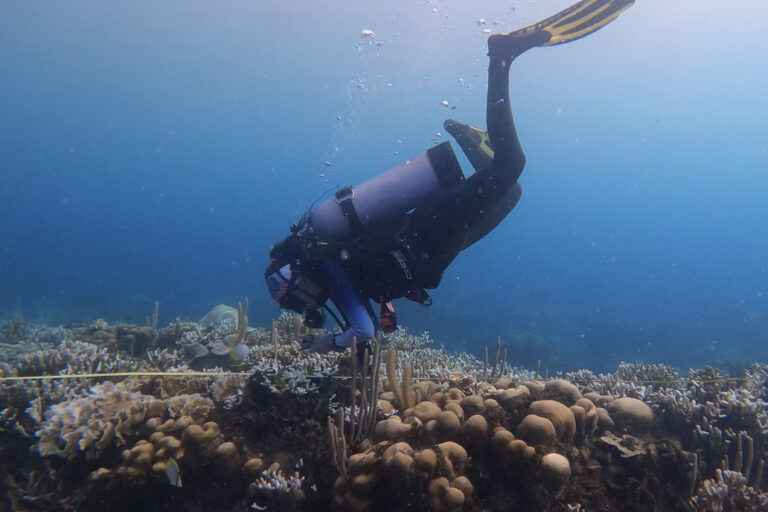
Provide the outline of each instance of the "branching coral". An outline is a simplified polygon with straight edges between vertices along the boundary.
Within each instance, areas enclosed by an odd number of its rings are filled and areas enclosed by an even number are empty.
[[[419,349],[434,348],[435,344],[428,331],[426,331],[419,335],[409,334],[407,329],[401,328],[385,336],[385,342],[399,351],[411,351]]]
[[[106,382],[92,387],[84,396],[51,406],[45,413],[45,420],[35,434],[39,439],[37,450],[42,456],[59,455],[72,459],[82,452],[90,459],[98,458],[107,447],[114,445],[121,446],[127,443],[129,438],[136,435],[146,419],[166,413],[169,419],[185,416],[196,418],[207,416],[213,405],[209,400],[197,395],[182,395],[163,400],[158,400],[151,396],[141,394],[125,383],[115,384]]]
[[[717,469],[714,479],[709,479],[702,482],[697,493],[691,500],[691,504],[695,510],[703,512],[733,512],[766,510],[768,506],[768,494],[759,491],[748,485],[747,480],[744,475],[736,471]]]
[[[241,501],[239,507],[328,510],[335,464],[341,474],[333,493],[338,509],[499,510],[504,508],[548,510],[665,510],[689,505],[699,510],[744,510],[768,506],[761,491],[768,439],[767,368],[754,365],[737,379],[725,378],[712,368],[689,372],[685,378],[667,366],[623,362],[614,373],[597,375],[587,370],[565,374],[565,379],[536,379],[536,373],[508,367],[501,358],[489,365],[467,354],[450,354],[436,346],[427,332],[415,337],[399,330],[388,339],[399,355],[391,364],[392,386],[364,374],[376,370],[353,365],[348,353],[303,354],[296,337],[305,330],[300,317],[288,313],[276,321],[270,330],[251,328],[234,333],[233,318],[208,325],[178,321],[157,332],[157,348],[144,353],[140,362],[119,351],[118,332],[136,333],[145,328],[111,326],[102,321],[61,332],[64,342],[38,350],[8,352],[0,376],[145,369],[179,372],[179,376],[153,376],[86,386],[95,381],[83,379],[0,384],[0,446],[7,475],[0,487],[13,507],[34,495],[48,508],[93,510],[122,495],[150,500],[134,490],[151,485],[156,499],[177,499],[185,506],[204,495]],[[235,365],[227,357],[189,357],[189,352],[230,335],[249,347],[247,356]],[[185,478],[184,494],[169,485],[167,470],[176,464]],[[235,375],[185,376],[191,362],[202,371],[239,370]],[[335,454],[328,446],[325,428],[335,432]],[[28,449],[36,439],[24,437],[38,431],[33,456]],[[263,472],[265,459],[279,461]],[[214,475],[217,486],[201,485]],[[84,492],[94,499],[82,507]],[[68,503],[63,494],[77,496]],[[306,466],[293,466],[303,458]]]
[[[278,468],[270,468],[264,471],[258,479],[251,484],[251,492],[256,495],[257,499],[261,505],[254,501],[253,508],[257,510],[278,509],[292,509],[298,505],[305,497],[302,487],[305,479],[297,470],[292,474],[287,476]]]
[[[0,372],[0,376],[77,375],[103,372],[107,373],[139,370],[144,367],[142,362],[119,357],[105,348],[77,341],[65,340],[55,346],[27,353],[21,353],[9,359],[7,363]],[[89,383],[84,379],[62,379],[64,380],[22,381],[8,381],[0,383],[0,404],[12,411],[15,419],[15,429],[27,437],[42,419],[43,411],[53,404],[72,399],[79,393],[87,389]]]
[[[142,362],[120,357],[106,348],[83,342],[68,340],[64,340],[58,345],[48,349],[28,353],[20,355],[15,358],[14,365],[17,369],[16,374],[21,376],[38,375],[72,375],[94,373],[108,373],[132,371],[145,367]]]

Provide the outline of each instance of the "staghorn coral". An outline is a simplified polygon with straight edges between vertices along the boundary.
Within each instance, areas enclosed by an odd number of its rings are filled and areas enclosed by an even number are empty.
[[[694,510],[704,512],[729,512],[766,510],[768,506],[768,494],[759,491],[748,485],[744,475],[736,471],[717,469],[714,479],[708,479],[702,482],[696,494],[691,500],[691,505]]]
[[[399,351],[411,351],[419,349],[433,348],[435,343],[427,330],[420,335],[416,336],[409,334],[407,329],[401,328],[385,336],[385,343]]]
[[[63,340],[59,345],[47,349],[21,354],[15,358],[14,363],[16,374],[21,376],[52,375],[72,375],[94,373],[108,373],[134,371],[147,367],[142,362],[119,357],[106,348],[79,341]]]
[[[620,362],[615,375],[617,379],[627,381],[644,382],[667,383],[673,384],[678,381],[680,377],[676,369],[663,364],[651,364]]]
[[[404,359],[412,368],[414,378],[437,379],[449,379],[464,375],[472,375],[475,380],[481,379],[483,374],[483,363],[468,353],[450,354],[443,349],[429,348],[415,348],[415,349],[403,351]],[[535,373],[516,367],[508,367],[504,373],[505,377],[516,380],[535,379]],[[399,370],[402,363],[398,362]]]
[[[276,393],[286,390],[298,395],[303,395],[318,392],[318,387],[314,381],[320,379],[336,375],[341,361],[344,356],[342,353],[317,354],[300,352],[298,342],[280,342],[282,343],[256,346],[252,348],[246,360],[247,364],[252,364],[250,370],[262,385]]]
[[[153,370],[163,372],[183,372],[186,368],[185,359],[179,351],[164,348],[162,349],[158,349],[148,350],[145,354],[148,366]]]

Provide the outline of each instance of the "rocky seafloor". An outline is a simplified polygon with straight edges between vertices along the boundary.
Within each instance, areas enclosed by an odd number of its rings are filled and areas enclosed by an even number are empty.
[[[597,375],[586,369],[549,378],[510,365],[493,342],[486,362],[466,354],[451,354],[436,346],[427,333],[415,336],[401,329],[377,342],[360,359],[349,354],[300,354],[297,339],[304,329],[298,316],[284,314],[268,329],[248,327],[244,311],[220,306],[198,322],[177,321],[158,329],[156,316],[145,325],[112,325],[102,320],[75,326],[48,327],[14,319],[0,324],[0,511],[161,511],[335,510],[494,511],[729,511],[768,510],[766,458],[768,451],[768,367],[754,365],[731,377],[710,368],[680,374],[669,366],[622,363],[614,373]],[[36,376],[58,376],[51,379],[19,379]]]

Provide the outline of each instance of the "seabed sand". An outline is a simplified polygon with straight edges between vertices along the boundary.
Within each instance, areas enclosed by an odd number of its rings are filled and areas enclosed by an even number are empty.
[[[690,370],[686,376],[664,365],[622,364],[614,373],[597,375],[585,369],[550,379],[511,365],[493,345],[487,361],[437,348],[427,333],[415,337],[400,329],[359,359],[349,353],[321,355],[299,353],[297,338],[305,330],[297,316],[284,314],[269,329],[247,328],[246,309],[206,325],[178,321],[160,330],[151,318],[147,326],[111,325],[102,320],[79,326],[50,328],[17,320],[0,323],[0,510],[115,511],[380,510],[449,511],[565,511],[768,510],[764,465],[768,448],[768,367],[754,365],[735,377],[720,375],[716,369]],[[22,380],[16,377],[95,374],[142,373],[134,375]]]

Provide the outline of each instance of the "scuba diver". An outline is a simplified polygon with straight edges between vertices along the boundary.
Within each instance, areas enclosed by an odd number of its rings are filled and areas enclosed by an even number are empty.
[[[426,306],[432,305],[426,290],[439,286],[443,272],[459,253],[493,230],[515,206],[521,197],[521,187],[518,181],[525,164],[525,157],[516,133],[509,99],[509,70],[513,60],[531,48],[559,45],[582,38],[608,24],[633,4],[635,0],[584,0],[538,23],[509,33],[492,35],[488,39],[489,58],[486,117],[487,131],[451,120],[445,122],[444,129],[454,137],[476,172],[466,179],[448,140],[433,147],[425,153],[358,186],[342,188],[291,227],[291,234],[272,248],[265,277],[270,295],[281,307],[303,314],[306,327],[321,328],[326,320],[321,310],[328,312],[342,328],[336,332],[323,331],[301,337],[301,350],[307,352],[343,351],[354,343],[364,346],[380,331],[391,332],[396,329],[396,318],[390,301],[403,297]],[[371,299],[380,305],[378,318],[371,304]],[[327,305],[333,303],[339,316]]]

